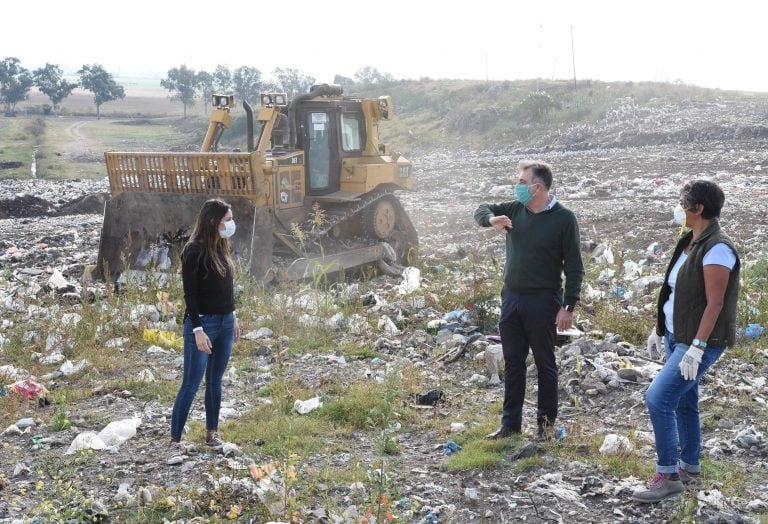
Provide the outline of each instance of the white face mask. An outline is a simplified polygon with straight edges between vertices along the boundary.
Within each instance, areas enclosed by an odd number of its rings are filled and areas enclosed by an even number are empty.
[[[685,211],[679,203],[674,209],[674,223],[681,226],[685,227],[686,217]]]
[[[225,239],[230,237],[235,233],[236,229],[236,225],[233,219],[222,223],[225,229],[219,230],[219,234],[221,238],[225,238]]]

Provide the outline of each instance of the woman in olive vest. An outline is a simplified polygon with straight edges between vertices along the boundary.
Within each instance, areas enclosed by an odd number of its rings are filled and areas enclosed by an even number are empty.
[[[699,484],[701,439],[698,403],[698,385],[701,377],[735,341],[737,300],[739,289],[740,260],[732,242],[721,229],[718,218],[725,199],[722,189],[712,181],[696,180],[685,185],[680,194],[680,205],[675,213],[676,221],[691,230],[682,236],[673,253],[659,297],[657,334],[666,338],[666,362],[647,390],[646,400],[654,432],[657,454],[656,473],[645,490],[636,491],[632,497],[638,502],[656,502],[668,496],[684,491],[686,485]]]

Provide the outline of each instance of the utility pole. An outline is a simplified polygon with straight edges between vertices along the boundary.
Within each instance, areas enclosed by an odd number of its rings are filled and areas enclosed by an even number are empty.
[[[485,61],[486,79],[486,84],[490,83],[489,82],[488,71],[488,54],[486,51],[485,56]]]
[[[574,44],[573,35],[573,26],[571,24],[570,28],[571,32],[572,56],[573,68],[574,90],[577,86],[576,77],[575,56]]]

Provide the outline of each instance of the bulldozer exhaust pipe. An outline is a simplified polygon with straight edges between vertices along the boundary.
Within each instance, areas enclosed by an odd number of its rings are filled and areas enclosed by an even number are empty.
[[[254,142],[254,128],[253,111],[250,105],[247,101],[243,100],[242,104],[244,109],[246,113],[247,123],[247,152],[253,152],[255,147]]]

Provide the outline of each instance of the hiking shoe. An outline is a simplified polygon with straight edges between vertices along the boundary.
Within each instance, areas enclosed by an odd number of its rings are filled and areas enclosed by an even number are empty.
[[[219,447],[223,446],[225,442],[220,436],[217,431],[209,431],[206,436],[205,444],[210,447]]]
[[[635,491],[632,496],[633,500],[643,503],[653,503],[658,502],[665,498],[675,494],[683,492],[685,488],[677,474],[672,474],[656,473],[652,478],[648,485],[648,489]]]
[[[700,473],[695,473],[689,472],[683,469],[678,467],[677,472],[680,480],[684,485],[688,489],[692,489],[701,487],[703,483],[701,477]]]
[[[166,456],[166,464],[171,465],[181,464],[183,461],[185,453],[185,449],[181,442],[171,442],[167,449]]]

